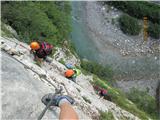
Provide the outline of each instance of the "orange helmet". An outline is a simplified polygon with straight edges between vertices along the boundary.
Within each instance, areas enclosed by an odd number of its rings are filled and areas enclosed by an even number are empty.
[[[65,74],[66,77],[72,77],[70,76],[74,75],[74,71],[71,69],[70,69],[66,71]]]
[[[34,50],[38,50],[40,47],[39,43],[37,42],[33,42],[30,44],[30,48]]]

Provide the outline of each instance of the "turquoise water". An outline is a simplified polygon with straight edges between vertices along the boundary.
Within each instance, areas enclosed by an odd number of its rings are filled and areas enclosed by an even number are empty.
[[[113,69],[117,77],[121,78],[120,79],[124,78],[129,79],[143,79],[158,78],[159,76],[160,66],[160,62],[159,58],[156,60],[155,61],[155,56],[157,56],[158,57],[160,55],[156,55],[137,57],[124,57],[119,54],[119,52],[117,52],[111,49],[109,46],[104,49],[101,50],[100,51],[101,47],[98,47],[91,38],[88,31],[89,31],[87,27],[86,26],[85,19],[85,15],[84,2],[72,2],[72,28],[71,39],[75,46],[76,50],[76,51],[81,58],[85,58],[93,61],[97,61],[99,63],[106,65],[106,64],[111,66]],[[102,46],[103,49],[104,48],[102,43],[102,45],[99,45]]]
[[[98,56],[98,51],[96,47],[92,41],[91,40],[88,34],[87,29],[87,28],[84,23],[83,16],[83,2],[72,2],[72,28],[71,39],[74,44],[76,48],[76,51],[81,58],[85,58],[91,60],[97,60],[97,59],[99,55]]]

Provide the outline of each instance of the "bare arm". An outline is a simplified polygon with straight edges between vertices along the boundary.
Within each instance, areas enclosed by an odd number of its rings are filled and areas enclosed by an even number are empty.
[[[66,103],[64,103],[60,105],[60,110],[61,108],[60,115],[59,119],[62,120],[79,120],[78,117],[77,113],[75,111],[70,104]]]

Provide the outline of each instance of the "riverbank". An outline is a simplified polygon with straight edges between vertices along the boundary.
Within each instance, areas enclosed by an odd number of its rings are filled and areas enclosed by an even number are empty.
[[[107,6],[103,6],[96,2],[72,2],[72,26],[73,30],[72,35],[72,41],[75,45],[76,51],[81,58],[85,58],[99,63],[102,65],[107,65],[111,66],[114,72],[114,79],[117,80],[117,87],[121,88],[126,83],[127,84],[126,89],[130,88],[137,85],[141,80],[146,84],[138,86],[145,91],[148,86],[150,95],[155,95],[155,90],[157,86],[156,84],[159,79],[160,64],[159,53],[158,51],[147,52],[151,50],[148,46],[149,42],[143,43],[142,33],[138,36],[127,36],[123,34],[117,26],[116,18],[122,13],[115,9],[111,7],[107,9]],[[124,50],[132,51],[125,54]],[[114,20],[114,24],[112,23],[112,19]],[[154,84],[150,85],[150,83],[151,82]]]
[[[143,32],[136,36],[130,36],[123,34],[123,33],[120,29],[118,22],[118,19],[123,13],[115,8],[107,5],[103,5],[99,2],[86,2],[85,11],[86,9],[86,17],[87,25],[92,34],[96,34],[96,36],[100,37],[98,42],[106,44],[108,44],[113,47],[114,47],[114,49],[118,50],[122,56],[134,56],[132,57],[139,56],[145,56],[149,54],[153,54],[159,50],[160,48],[155,49],[155,46],[152,45],[157,43],[157,46],[160,40],[156,40],[152,38],[148,37],[148,41],[144,41],[143,34]],[[144,21],[139,21],[142,22]],[[104,48],[105,50],[105,45]]]
[[[111,8],[107,6],[103,6],[97,2],[85,2],[85,20],[84,25],[85,23],[89,30],[88,33],[90,38],[97,48],[99,52],[98,58],[98,62],[102,64],[107,64],[111,66],[115,72],[115,79],[118,80],[131,80],[152,79],[157,79],[159,75],[158,71],[160,66],[159,53],[158,51],[153,51],[152,47],[150,46],[151,42],[151,39],[146,42],[143,41],[143,34],[141,33],[140,35],[136,36],[128,36],[122,33],[122,32],[118,26],[117,18],[118,20],[118,18],[122,13],[116,9],[111,7]],[[112,23],[113,21],[111,20],[114,20],[114,24]]]

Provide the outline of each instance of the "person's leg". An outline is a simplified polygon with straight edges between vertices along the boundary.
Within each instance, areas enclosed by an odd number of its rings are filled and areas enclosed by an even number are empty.
[[[72,77],[71,80],[76,83],[76,77]]]
[[[99,93],[100,97],[99,99],[103,99],[103,93],[101,92]]]
[[[78,120],[78,116],[74,109],[73,109],[71,105],[66,102],[60,105],[60,114],[59,119],[62,120]]]
[[[76,83],[76,78],[70,77],[68,79]]]
[[[34,54],[34,61],[39,62],[41,64],[43,61],[43,59],[38,57],[36,53],[34,52],[33,56]]]
[[[46,56],[44,60],[49,63],[53,62],[52,61],[52,58],[47,56]]]

